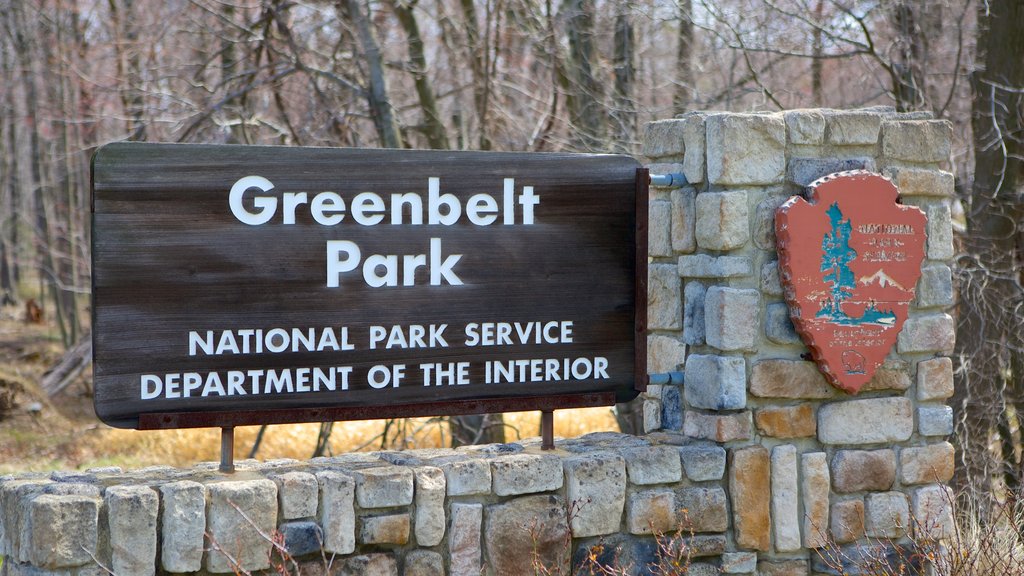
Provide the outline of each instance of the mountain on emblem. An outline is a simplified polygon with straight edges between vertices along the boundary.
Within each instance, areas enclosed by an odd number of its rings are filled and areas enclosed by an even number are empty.
[[[781,206],[776,214],[780,275],[795,327],[824,375],[835,386],[854,394],[870,380],[896,341],[907,315],[924,257],[926,217],[920,209],[897,204],[898,192],[894,184],[883,176],[863,171],[832,174],[811,184],[808,201],[795,196]]]

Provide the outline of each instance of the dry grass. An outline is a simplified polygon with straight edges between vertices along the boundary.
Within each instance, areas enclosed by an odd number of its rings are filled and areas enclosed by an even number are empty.
[[[157,464],[188,466],[197,462],[219,460],[220,432],[216,429],[188,429],[145,432],[104,428],[96,431],[90,442],[95,458],[82,466],[107,463],[135,466]],[[319,430],[319,423],[268,426],[257,456],[261,460],[280,458],[307,459],[313,453]],[[335,422],[329,448],[335,454],[359,450],[368,451],[381,449],[386,420]],[[387,447],[425,448],[446,446],[449,436],[446,425],[435,419],[414,419],[403,423],[394,423],[389,429]],[[596,431],[619,430],[610,407],[557,411],[555,415],[555,436],[572,437]],[[510,441],[539,435],[540,412],[506,413],[506,439]],[[235,431],[236,458],[245,458],[256,439],[259,427],[242,427]]]

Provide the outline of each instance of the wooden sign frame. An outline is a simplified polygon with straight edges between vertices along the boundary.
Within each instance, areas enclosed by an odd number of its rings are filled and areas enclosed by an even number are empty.
[[[92,176],[95,409],[102,420],[114,427],[145,429],[210,427],[573,408],[626,402],[646,388],[647,171],[627,156],[117,143],[101,147],[94,156]]]

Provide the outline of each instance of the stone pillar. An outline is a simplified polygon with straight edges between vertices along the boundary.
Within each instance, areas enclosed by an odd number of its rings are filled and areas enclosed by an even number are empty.
[[[650,211],[650,322],[648,367],[655,385],[645,401],[660,406],[664,433],[686,443],[708,440],[722,444],[729,452],[728,490],[733,519],[729,552],[758,554],[758,571],[775,574],[803,574],[830,569],[810,547],[842,547],[847,564],[863,557],[871,536],[884,536],[905,547],[914,536],[944,536],[952,516],[946,487],[953,470],[952,413],[945,403],[952,393],[953,306],[951,205],[954,179],[949,171],[951,125],[919,114],[898,114],[887,107],[851,111],[799,110],[770,114],[696,113],[648,124],[643,148],[652,173],[683,172],[689,185],[675,189],[652,188]],[[880,172],[894,181],[905,204],[919,206],[928,216],[926,257],[909,318],[885,364],[856,397],[834,388],[821,376],[792,325],[779,281],[774,224],[775,208],[822,176],[855,168]],[[770,507],[749,495],[770,491]]]

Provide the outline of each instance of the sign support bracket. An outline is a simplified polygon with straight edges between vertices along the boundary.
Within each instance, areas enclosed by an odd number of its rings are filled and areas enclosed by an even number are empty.
[[[544,410],[541,414],[541,422],[542,450],[553,450],[554,448],[553,430],[554,426],[553,410]]]
[[[229,474],[235,472],[234,461],[234,427],[221,427],[221,456],[219,470],[220,472]]]

